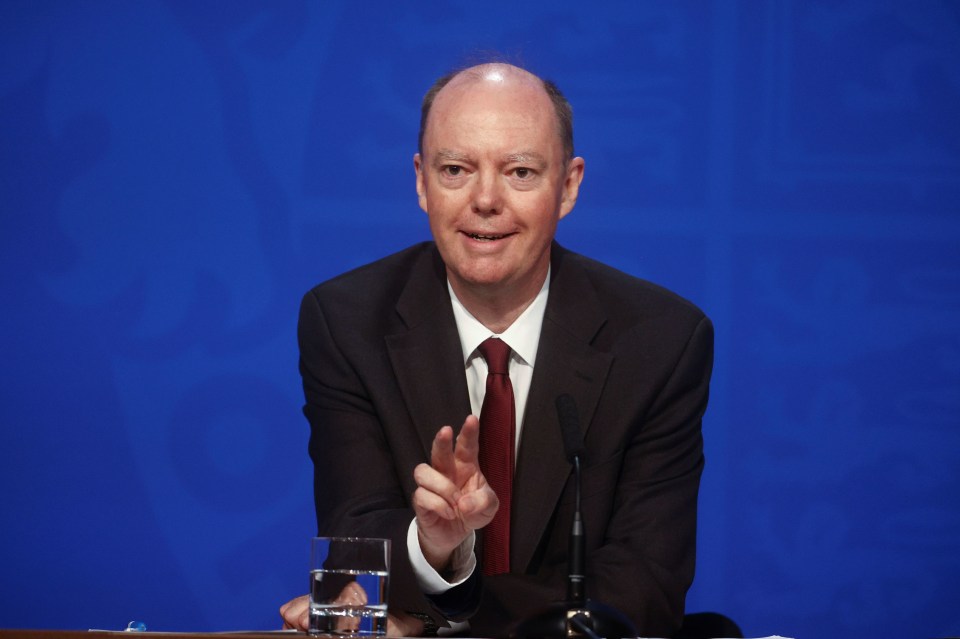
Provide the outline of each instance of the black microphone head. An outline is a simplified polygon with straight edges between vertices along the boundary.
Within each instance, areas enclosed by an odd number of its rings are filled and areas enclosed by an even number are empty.
[[[574,458],[583,456],[584,450],[583,438],[579,426],[579,419],[575,399],[570,395],[565,393],[557,397],[555,402],[564,446],[565,455],[568,460],[572,462]]]

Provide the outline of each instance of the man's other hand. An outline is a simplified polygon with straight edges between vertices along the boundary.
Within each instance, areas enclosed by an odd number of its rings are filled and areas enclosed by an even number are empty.
[[[280,614],[284,621],[283,630],[290,630],[309,631],[309,595],[303,595],[288,602],[280,607]],[[424,622],[401,611],[388,611],[387,636],[391,637],[418,636],[423,632]]]
[[[283,621],[283,630],[295,629],[296,630],[307,631],[309,627],[309,595],[303,595],[292,600],[281,606],[279,611]]]

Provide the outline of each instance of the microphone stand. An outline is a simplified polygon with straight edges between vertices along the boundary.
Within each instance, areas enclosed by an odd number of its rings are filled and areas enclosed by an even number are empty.
[[[556,602],[541,612],[518,623],[510,634],[512,639],[565,639],[577,637],[616,639],[637,637],[637,631],[629,619],[621,612],[607,605],[586,598],[585,573],[586,554],[585,533],[581,513],[581,485],[580,458],[584,447],[578,426],[576,408],[570,395],[562,395],[556,400],[567,456],[574,466],[575,482],[575,507],[568,548],[568,577],[566,601]]]

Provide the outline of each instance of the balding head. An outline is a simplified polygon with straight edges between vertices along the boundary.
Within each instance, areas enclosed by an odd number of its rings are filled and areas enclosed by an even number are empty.
[[[572,108],[557,86],[552,82],[541,78],[519,67],[504,63],[485,63],[447,74],[435,81],[423,98],[418,143],[418,151],[423,155],[423,141],[433,104],[438,95],[445,88],[471,83],[501,84],[505,87],[528,84],[543,91],[551,101],[556,119],[557,132],[562,144],[565,160],[571,159],[574,153]]]

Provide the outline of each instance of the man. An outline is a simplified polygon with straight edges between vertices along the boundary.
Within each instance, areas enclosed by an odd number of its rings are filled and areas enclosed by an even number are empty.
[[[487,63],[441,79],[424,98],[420,152],[414,158],[417,192],[435,239],[319,285],[303,299],[299,333],[320,534],[383,537],[394,540],[390,595],[392,633],[418,633],[424,630],[408,612],[438,620],[469,620],[472,636],[502,636],[512,623],[565,596],[567,545],[573,510],[573,484],[553,401],[560,394],[573,396],[584,437],[583,508],[587,542],[587,594],[627,613],[643,636],[669,636],[678,630],[694,568],[696,501],[703,463],[701,429],[712,362],[712,325],[696,307],[665,290],[565,250],[553,241],[558,221],[574,209],[585,163],[573,154],[571,109],[556,87],[517,67]],[[499,426],[479,425],[485,414],[486,383],[508,372],[509,437],[493,447],[486,441]],[[301,597],[280,610],[288,627],[305,627],[307,602]],[[494,345],[506,344],[509,371],[494,371],[486,345],[492,336]],[[484,457],[508,448],[508,477],[485,466]],[[487,480],[492,471],[507,487],[495,490]]]

